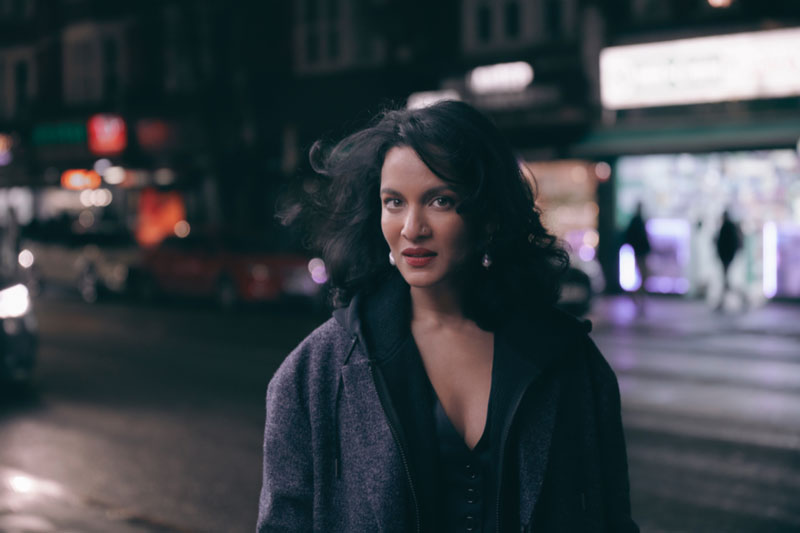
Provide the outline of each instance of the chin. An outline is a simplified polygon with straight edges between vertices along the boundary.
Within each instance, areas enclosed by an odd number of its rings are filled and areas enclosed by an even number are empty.
[[[401,275],[409,286],[416,288],[425,288],[434,286],[438,284],[442,281],[442,277],[430,272],[401,272]]]

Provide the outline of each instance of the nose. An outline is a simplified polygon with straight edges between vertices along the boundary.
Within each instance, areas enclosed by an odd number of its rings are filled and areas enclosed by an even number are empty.
[[[402,237],[410,241],[415,241],[428,236],[430,232],[423,213],[417,208],[410,208],[407,212],[401,234]]]

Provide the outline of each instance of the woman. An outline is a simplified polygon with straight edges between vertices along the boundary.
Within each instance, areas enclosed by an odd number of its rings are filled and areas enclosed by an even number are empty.
[[[258,520],[258,531],[546,531],[639,531],[630,517],[627,465],[617,383],[613,372],[587,336],[588,326],[552,308],[568,258],[543,227],[530,189],[513,154],[494,127],[483,115],[462,102],[443,102],[427,108],[386,112],[371,127],[347,137],[327,152],[316,144],[310,158],[321,180],[303,185],[309,200],[299,212],[313,231],[314,244],[323,250],[333,290],[334,317],[308,336],[288,357],[270,382],[267,394],[263,481]]]

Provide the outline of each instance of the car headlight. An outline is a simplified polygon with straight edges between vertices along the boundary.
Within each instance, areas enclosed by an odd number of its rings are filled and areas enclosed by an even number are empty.
[[[25,314],[28,310],[30,306],[30,301],[28,289],[23,284],[18,284],[0,291],[0,318],[10,318],[19,317]]]

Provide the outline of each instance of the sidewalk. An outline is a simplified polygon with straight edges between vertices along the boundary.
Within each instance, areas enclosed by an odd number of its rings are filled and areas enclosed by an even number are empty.
[[[35,478],[23,472],[0,465],[0,533],[174,533],[180,530],[125,513],[123,509],[113,509],[101,502],[86,501],[54,482]]]
[[[726,332],[764,336],[783,337],[798,342],[798,352],[800,356],[800,304],[780,302],[768,302],[760,307],[755,307],[743,312],[718,312],[711,308],[705,301],[686,298],[666,296],[649,296],[646,302],[644,313],[639,313],[630,298],[624,295],[618,296],[603,296],[594,301],[591,311],[587,317],[592,321],[595,332],[631,329],[641,332],[651,331],[655,333],[681,335],[701,335],[707,333],[718,334]]]

